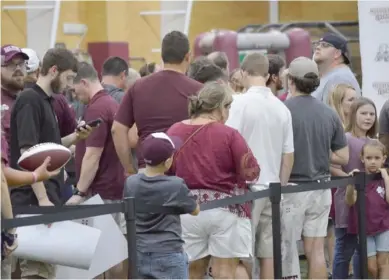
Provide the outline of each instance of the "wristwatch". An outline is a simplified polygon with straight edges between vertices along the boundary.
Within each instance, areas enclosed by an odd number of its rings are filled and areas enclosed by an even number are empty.
[[[82,197],[86,197],[87,195],[87,193],[79,191],[77,188],[74,188],[73,193],[73,195],[76,195]]]

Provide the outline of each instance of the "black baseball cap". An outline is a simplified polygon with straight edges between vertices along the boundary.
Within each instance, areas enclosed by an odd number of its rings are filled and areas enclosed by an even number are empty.
[[[343,38],[336,34],[332,33],[327,33],[317,42],[325,42],[330,44],[337,49],[341,50],[342,54],[344,58],[344,63],[348,65],[350,64],[349,53],[349,51],[347,45],[347,41]]]

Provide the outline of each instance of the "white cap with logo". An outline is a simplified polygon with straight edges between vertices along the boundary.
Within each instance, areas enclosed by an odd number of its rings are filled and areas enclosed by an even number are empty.
[[[32,49],[27,48],[23,48],[22,51],[23,53],[27,54],[29,58],[27,62],[27,73],[31,73],[37,71],[40,65],[40,60],[36,52]]]

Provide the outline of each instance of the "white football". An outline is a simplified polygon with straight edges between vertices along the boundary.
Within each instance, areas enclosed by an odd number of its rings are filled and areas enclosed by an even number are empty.
[[[50,157],[51,159],[50,163],[47,169],[50,171],[53,171],[61,168],[65,166],[67,162],[71,159],[72,155],[70,150],[62,145],[54,143],[42,143],[34,146],[25,151],[21,156],[18,161],[18,165],[23,169],[29,171],[33,171],[41,165],[47,157]]]

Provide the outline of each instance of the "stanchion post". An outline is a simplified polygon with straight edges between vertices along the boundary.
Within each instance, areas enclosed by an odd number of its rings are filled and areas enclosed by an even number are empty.
[[[135,199],[132,197],[128,197],[123,200],[124,212],[126,223],[127,234],[128,252],[128,279],[138,279],[137,259],[136,240],[136,226],[135,219],[136,221],[135,204]]]
[[[281,183],[271,183],[269,187],[270,189],[270,199],[272,206],[272,224],[273,246],[273,253],[274,279],[282,279],[282,264],[281,241],[281,213],[280,209],[281,195]]]
[[[366,200],[365,193],[366,177],[365,173],[358,173],[354,174],[357,180],[355,186],[357,193],[357,205],[358,221],[359,251],[359,255],[360,279],[368,279],[368,271],[367,252],[367,248],[366,225],[366,219],[365,215],[366,211]]]

